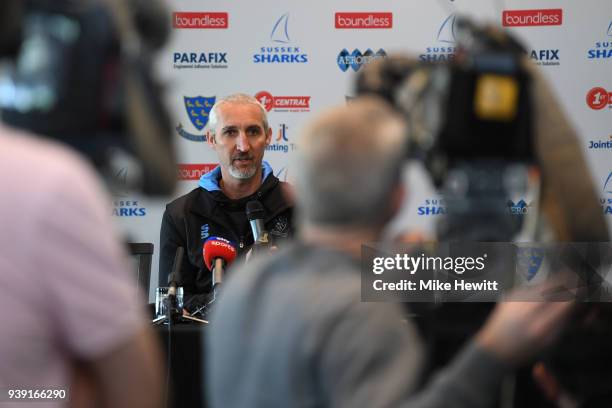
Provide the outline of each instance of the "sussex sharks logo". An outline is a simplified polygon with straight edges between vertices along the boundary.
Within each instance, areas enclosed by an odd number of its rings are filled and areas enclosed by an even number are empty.
[[[456,16],[453,13],[444,20],[438,31],[437,37],[437,41],[447,43],[453,44],[456,42],[455,29]]]
[[[203,131],[209,119],[209,114],[215,102],[216,97],[206,97],[199,96],[195,97],[184,97],[184,103],[187,115],[192,125],[199,131]],[[206,141],[206,135],[204,134],[200,135],[187,132],[180,122],[176,129],[180,136],[191,141],[201,142]]]
[[[419,55],[419,60],[427,62],[448,61],[454,58],[456,38],[456,14],[451,14],[445,18],[438,29],[436,37],[436,42],[430,46],[426,47],[425,52]]]
[[[289,14],[285,13],[278,19],[273,28],[270,37],[272,41],[280,43],[289,43],[290,41],[288,30],[288,24]]]

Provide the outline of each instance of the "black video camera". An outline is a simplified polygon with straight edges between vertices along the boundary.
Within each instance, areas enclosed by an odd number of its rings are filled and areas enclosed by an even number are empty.
[[[512,217],[508,207],[509,197],[524,193],[528,187],[529,169],[535,164],[530,76],[524,65],[525,53],[523,47],[509,35],[496,29],[478,27],[468,20],[457,17],[455,21],[456,53],[449,62],[419,62],[408,57],[394,56],[376,62],[366,67],[358,78],[356,88],[358,94],[373,93],[387,100],[406,117],[408,126],[408,157],[421,160],[429,172],[436,187],[440,189],[447,205],[447,216],[438,225],[440,239],[465,239],[477,241],[509,241],[520,231],[522,223],[521,217]]]
[[[4,123],[64,142],[87,156],[112,185],[120,167],[130,165],[132,175],[141,174],[129,188],[139,189],[148,194],[167,194],[173,191],[176,179],[176,168],[169,113],[163,104],[161,87],[153,74],[153,53],[165,43],[170,29],[166,11],[160,2],[139,0],[4,0],[0,8],[0,57],[9,57],[12,61],[0,70],[0,109]]]

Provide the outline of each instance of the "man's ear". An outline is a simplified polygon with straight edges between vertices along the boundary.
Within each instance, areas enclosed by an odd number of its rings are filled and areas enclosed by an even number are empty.
[[[266,138],[266,146],[270,144],[271,143],[272,133],[272,129],[270,128],[268,128]]]
[[[532,375],[539,387],[545,395],[548,400],[554,403],[558,400],[560,393],[559,385],[557,381],[554,376],[550,373],[542,362],[538,362],[533,366],[532,371]]]
[[[207,136],[206,141],[207,139],[207,143],[211,148],[215,149],[216,142],[215,138],[215,134],[209,130],[207,132]]]

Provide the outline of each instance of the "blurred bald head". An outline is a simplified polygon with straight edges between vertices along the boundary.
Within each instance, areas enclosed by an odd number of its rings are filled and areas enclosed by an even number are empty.
[[[372,97],[362,97],[345,106],[334,108],[317,117],[304,131],[299,140],[296,174],[296,189],[301,223],[322,226],[341,226],[370,227],[381,226],[389,219],[389,201],[393,190],[399,186],[406,139],[404,121],[383,100]]]

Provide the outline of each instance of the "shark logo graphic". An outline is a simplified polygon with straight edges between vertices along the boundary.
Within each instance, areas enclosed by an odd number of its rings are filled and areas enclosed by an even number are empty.
[[[297,44],[290,38],[288,29],[289,13],[285,13],[278,18],[274,24],[269,37],[272,44],[267,44],[258,48],[252,56],[252,62],[256,64],[303,64],[308,63],[308,54]]]
[[[611,171],[604,183],[603,192],[608,194],[612,194],[612,173]]]
[[[607,32],[607,36],[612,36],[612,21],[611,21],[608,27]]]
[[[278,19],[273,28],[270,37],[272,41],[282,43],[289,43],[290,41],[288,30],[288,25],[289,13],[285,13]]]
[[[436,34],[436,41],[433,45],[426,47],[424,53],[419,55],[419,60],[426,62],[448,61],[453,59],[456,49],[455,50],[456,36],[456,18],[455,14],[449,14],[442,22]]]
[[[453,13],[444,20],[438,31],[437,38],[437,42],[449,43],[453,44],[456,42],[455,33],[455,25],[456,17]]]

